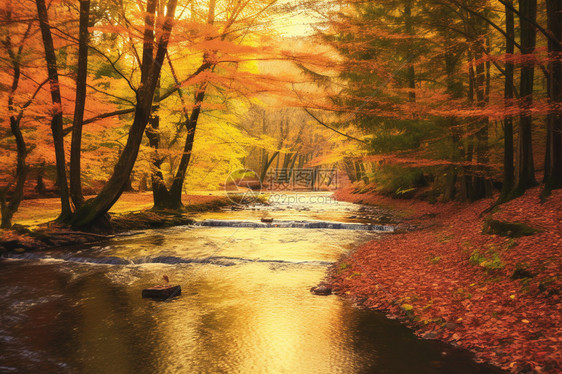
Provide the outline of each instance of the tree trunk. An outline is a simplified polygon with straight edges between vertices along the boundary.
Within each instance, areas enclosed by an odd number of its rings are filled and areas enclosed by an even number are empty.
[[[60,193],[61,205],[61,213],[58,220],[64,220],[69,218],[72,213],[69,200],[69,194],[66,176],[66,169],[63,133],[62,123],[63,123],[61,95],[60,88],[55,51],[51,32],[49,22],[47,10],[44,0],[36,0],[39,21],[45,53],[45,56],[50,84],[51,98],[56,111],[51,120],[51,128],[55,150],[56,161],[57,181]]]
[[[529,113],[532,102],[534,75],[534,62],[525,62],[521,69],[520,92],[521,109],[519,131],[519,151],[517,177],[517,181],[516,186],[513,192],[513,196],[518,196],[523,194],[526,189],[536,185],[532,145],[532,118]],[[520,20],[521,46],[521,51],[523,55],[530,55],[534,52],[536,41],[536,31],[533,25],[536,19],[537,4],[536,0],[519,0],[519,10],[521,14]],[[527,17],[531,22],[527,21]]]
[[[504,202],[514,187],[515,180],[514,167],[514,153],[513,130],[513,119],[511,115],[507,115],[504,119],[504,149],[503,172],[503,184],[498,203]],[[505,6],[506,18],[506,54],[514,54],[514,40],[515,36],[514,25],[514,15],[512,9],[512,0],[506,0],[509,4]],[[514,95],[513,89],[514,85],[514,64],[508,60],[505,65],[504,105],[507,111],[511,105]]]
[[[145,18],[145,35],[143,57],[141,69],[142,73],[141,85],[137,93],[137,100],[134,118],[126,144],[121,153],[111,177],[100,193],[96,197],[85,202],[75,213],[71,221],[72,226],[76,228],[86,228],[96,224],[96,221],[103,219],[109,210],[121,195],[135,163],[143,136],[150,117],[154,94],[166,53],[168,43],[173,26],[173,19],[177,0],[169,0],[167,7],[167,12],[158,43],[156,55],[146,53],[146,48],[151,50],[154,39],[153,30],[156,0],[149,0],[147,4],[147,12]]]
[[[16,185],[13,192],[8,199],[10,184],[0,193],[0,211],[1,217],[0,228],[9,229],[12,225],[12,219],[13,215],[17,210],[23,198],[24,192],[24,186],[28,171],[26,163],[27,151],[27,147],[21,131],[20,125],[24,109],[21,109],[17,116],[13,114],[10,117],[10,130],[15,139],[16,147]],[[21,74],[21,69],[20,60],[24,41],[31,27],[30,23],[18,49],[18,53],[14,53],[11,46],[10,37],[6,38],[5,44],[13,67],[13,76],[12,83],[8,100],[8,109],[10,113],[14,113],[14,99],[15,93],[19,86]],[[31,103],[32,97],[24,106],[24,108]]]
[[[181,200],[181,196],[187,170],[191,157],[198,120],[201,111],[201,107],[205,96],[207,85],[204,83],[198,90],[196,93],[194,106],[190,115],[187,127],[187,134],[184,146],[182,157],[170,189],[171,204],[179,208],[183,206]]]
[[[462,199],[472,199],[474,194],[473,191],[473,184],[472,182],[474,171],[472,166],[464,166],[464,174],[461,178],[461,190],[463,194]],[[476,81],[473,63],[473,56],[470,50],[468,52],[469,67],[468,76],[469,78],[468,101],[469,105],[474,103],[474,98]],[[473,128],[473,124],[467,124],[467,131],[469,134],[466,138],[466,144],[465,161],[468,163],[472,163],[473,159],[474,141]]]
[[[260,165],[262,165],[262,172],[260,173],[260,177],[262,182],[263,184],[263,178],[261,178],[261,176],[263,173],[263,168],[266,164],[268,160],[269,156],[268,152],[264,147],[261,152]],[[266,113],[264,109],[261,113],[262,113],[262,135],[266,135],[267,132],[267,128]]]
[[[80,0],[80,7],[79,34],[78,65],[76,84],[76,97],[73,121],[70,157],[70,169],[69,173],[70,191],[70,195],[73,203],[76,208],[82,205],[84,200],[81,183],[81,167],[80,163],[81,153],[81,140],[86,94],[89,34],[88,28],[90,9],[90,0]]]
[[[289,171],[289,176],[291,179],[294,171],[294,169],[295,165],[297,160],[299,156],[298,154],[298,150],[296,151],[292,157],[291,165]]]
[[[489,196],[492,192],[487,179],[486,170],[486,166],[488,162],[488,143],[489,119],[481,115],[477,122],[478,129],[475,135],[476,141],[475,151],[477,164],[473,178],[472,194],[471,199],[476,200]],[[484,108],[488,103],[488,99],[490,79],[489,70],[490,64],[479,61],[475,67],[475,75],[473,85],[477,108]],[[475,40],[473,42],[474,50],[473,55],[475,60],[479,60],[483,57],[488,54],[489,46],[481,44],[488,32],[488,24],[480,17],[470,17],[471,25],[472,36]]]
[[[474,182],[472,199],[475,200],[489,196],[491,192],[487,185],[488,183],[486,176],[486,168],[485,166],[488,162],[488,136],[489,122],[487,117],[479,121],[477,125],[481,127],[479,129],[476,133],[476,160],[478,164],[476,168],[476,174],[473,179],[473,184]],[[485,71],[484,66],[481,62],[476,68],[477,73],[476,84],[476,89],[478,105],[479,107],[483,107],[486,105],[487,99],[485,95]]]
[[[362,178],[365,184],[369,184],[369,178],[367,175],[366,169],[362,161],[361,163],[360,161],[359,166],[361,173]]]
[[[268,159],[263,167],[260,177],[260,178],[263,184],[264,183],[267,175],[267,173],[272,163],[279,154],[279,151],[275,151],[269,160]]]
[[[165,184],[161,167],[163,161],[160,157],[158,153],[160,138],[159,126],[160,120],[159,115],[153,115],[150,120],[146,132],[149,142],[150,147],[153,148],[151,182],[152,185],[153,199],[154,204],[153,209],[158,210],[174,208],[170,206],[171,198],[170,194]]]
[[[409,102],[416,102],[415,83],[415,69],[413,64],[410,60],[407,71],[407,77],[409,89],[408,96]],[[409,35],[414,36],[413,25],[411,17],[411,9],[412,5],[410,0],[406,2],[404,10],[405,22],[406,33]]]
[[[553,189],[558,189],[562,188],[562,113],[561,109],[555,107],[561,105],[562,101],[562,49],[559,44],[562,40],[562,2],[559,0],[546,0],[548,30],[553,38],[559,42],[557,43],[550,39],[548,41],[548,47],[550,60],[549,67],[548,84],[550,104],[554,107],[548,115],[548,145],[545,163],[545,191],[547,194]]]
[[[0,228],[7,229],[11,227],[11,221],[14,214],[17,210],[24,196],[24,186],[28,172],[28,168],[26,164],[27,148],[20,127],[20,119],[13,116],[10,117],[10,128],[16,142],[17,152],[16,179],[16,185],[9,199],[7,197],[8,189],[6,189],[1,197],[1,216],[2,216]]]
[[[161,167],[163,160],[158,153],[160,141],[160,129],[159,131],[160,118],[158,114],[159,105],[153,105],[153,113],[149,121],[149,124],[146,130],[146,134],[149,141],[149,146],[153,149],[152,160],[151,182],[153,195],[153,200],[154,204],[153,209],[158,210],[165,209],[169,209],[169,206],[171,198],[165,183]],[[160,90],[159,83],[155,91],[154,101],[158,102]]]
[[[448,51],[445,56],[445,64],[447,88],[447,93],[453,100],[457,100],[461,98],[463,89],[462,83],[458,78],[458,70],[459,55],[455,55],[452,51]],[[450,138],[452,143],[451,152],[449,158],[454,162],[462,161],[464,157],[462,148],[461,137],[462,135],[459,129],[459,122],[453,115],[447,119],[446,125],[451,134]],[[455,197],[456,191],[455,187],[457,180],[457,166],[451,166],[446,168],[446,174],[445,185],[443,193],[443,201],[449,201]],[[446,41],[446,45],[450,45],[449,35],[445,35]]]
[[[356,179],[356,175],[354,163],[352,159],[350,158],[344,158],[343,161],[344,169],[351,183],[353,183],[357,181]]]
[[[38,193],[41,194],[45,193],[46,189],[43,179],[43,176],[40,174],[37,177],[36,185],[34,190]],[[42,171],[39,172],[41,173]]]
[[[135,191],[132,185],[133,177],[132,179],[133,174],[131,173],[129,176],[129,177],[124,188],[124,192],[135,192]]]
[[[146,173],[143,173],[140,179],[139,184],[139,191],[142,192],[147,191],[149,187],[148,186],[147,177]]]

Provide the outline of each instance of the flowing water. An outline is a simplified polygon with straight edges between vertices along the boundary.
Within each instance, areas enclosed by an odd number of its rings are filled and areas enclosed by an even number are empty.
[[[308,290],[323,279],[328,266],[345,253],[364,242],[387,234],[355,225],[390,221],[387,214],[378,210],[325,199],[308,199],[307,203],[285,204],[206,214],[197,217],[199,221],[220,220],[206,225],[150,230],[117,237],[105,243],[78,249],[37,254],[15,255],[0,262],[0,372],[31,373],[493,373],[494,369],[473,363],[467,354],[440,343],[419,340],[408,329],[378,313],[359,309],[337,296],[314,296]],[[141,289],[160,283],[165,273],[173,284],[182,285],[182,295],[167,302],[141,299]],[[263,217],[275,219],[266,225],[258,224]],[[352,225],[332,226],[335,221]],[[329,221],[328,225],[318,225],[318,220]],[[296,226],[282,223],[288,221],[301,223]]]

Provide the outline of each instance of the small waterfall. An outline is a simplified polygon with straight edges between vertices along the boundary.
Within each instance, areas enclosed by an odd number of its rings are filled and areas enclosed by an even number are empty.
[[[29,253],[18,254],[14,253],[3,253],[0,259],[25,260],[46,260],[64,261],[78,263],[109,265],[129,265],[134,263],[132,261],[119,257],[114,256],[100,257],[86,257],[80,256],[70,253],[61,253],[53,255],[42,253],[27,252]]]
[[[277,264],[300,265],[327,266],[333,263],[328,261],[293,261],[281,260],[255,259],[239,257],[218,256],[214,256],[199,258],[184,258],[176,256],[149,256],[132,259],[126,259],[114,256],[102,257],[83,257],[70,254],[64,254],[52,255],[37,253],[26,253],[22,254],[10,253],[4,253],[0,259],[48,261],[61,261],[86,264],[99,265],[116,265],[120,266],[129,265],[156,264],[167,264],[171,265],[184,264],[208,264],[220,266],[232,266],[247,263],[268,263]]]
[[[258,228],[292,228],[315,229],[331,229],[354,230],[361,230],[385,232],[394,232],[394,226],[384,225],[376,225],[357,223],[348,223],[324,221],[299,221],[275,220],[269,223],[241,220],[227,220],[207,219],[195,224],[199,226],[220,227],[235,227]]]

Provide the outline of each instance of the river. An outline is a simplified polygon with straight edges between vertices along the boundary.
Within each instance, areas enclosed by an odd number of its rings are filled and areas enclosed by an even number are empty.
[[[54,250],[47,253],[15,255],[0,261],[0,372],[29,373],[372,373],[496,373],[495,369],[474,363],[468,354],[443,344],[418,339],[408,329],[376,312],[359,309],[338,296],[314,296],[308,290],[324,278],[329,265],[361,243],[388,234],[374,230],[359,230],[352,225],[342,228],[287,227],[280,223],[287,221],[362,223],[385,223],[391,221],[387,213],[378,209],[334,201],[327,194],[307,194],[305,199],[294,202],[278,200],[271,205],[202,214],[196,217],[198,221],[219,220],[222,224],[188,226],[129,233],[95,245],[69,250]],[[172,284],[182,285],[182,295],[167,302],[141,298],[141,289],[160,283],[163,275],[168,275]],[[267,227],[247,227],[239,223],[251,221],[258,226],[263,216],[275,219]]]

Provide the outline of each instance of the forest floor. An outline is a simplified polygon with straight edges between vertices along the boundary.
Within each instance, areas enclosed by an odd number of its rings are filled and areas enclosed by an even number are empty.
[[[112,236],[105,233],[78,232],[54,223],[60,211],[60,198],[40,198],[24,200],[14,218],[14,227],[10,230],[0,230],[0,252],[9,251],[20,253],[27,251],[78,245],[108,239]],[[124,193],[119,200],[110,211],[113,234],[133,230],[137,230],[184,225],[194,223],[190,216],[194,213],[217,210],[232,203],[222,194],[197,193],[183,195],[182,200],[185,205],[185,213],[162,211],[156,212],[149,210],[153,205],[153,199],[151,191],[144,193]]]
[[[403,217],[399,226],[406,229],[365,244],[339,261],[331,270],[331,282],[335,292],[350,298],[360,305],[385,312],[389,317],[401,319],[423,338],[442,340],[473,352],[477,361],[488,362],[513,373],[562,373],[562,306],[560,293],[562,282],[562,190],[556,190],[542,205],[539,200],[539,188],[529,190],[524,196],[504,204],[487,215],[480,214],[495,201],[488,199],[472,203],[443,203],[431,204],[417,200],[397,200],[374,194],[352,194],[353,187],[338,190],[336,197],[340,200],[396,208]],[[502,222],[519,222],[525,225],[501,225]]]

